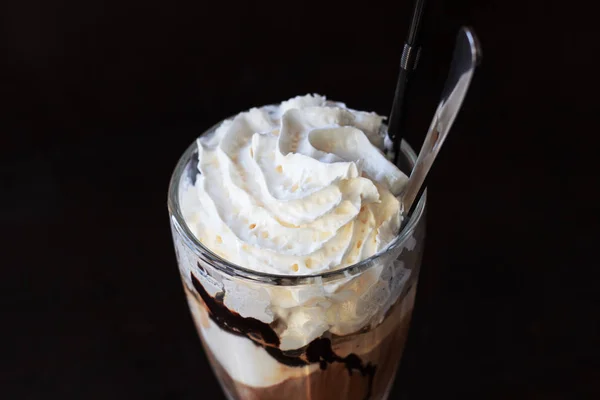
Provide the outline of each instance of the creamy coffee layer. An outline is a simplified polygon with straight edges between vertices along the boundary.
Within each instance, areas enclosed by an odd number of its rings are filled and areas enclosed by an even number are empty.
[[[390,390],[398,364],[398,358],[402,355],[407,336],[410,319],[410,309],[405,318],[397,321],[396,329],[386,336],[368,353],[362,353],[360,357],[375,365],[375,372],[373,377],[355,373],[350,374],[344,364],[328,364],[324,370],[314,364],[309,367],[295,368],[291,371],[297,374],[301,372],[301,376],[291,376],[274,384],[266,386],[253,386],[247,385],[238,380],[234,380],[215,357],[211,349],[204,340],[207,355],[213,366],[214,370],[224,389],[231,398],[237,398],[247,400],[272,400],[301,398],[307,400],[329,400],[337,398],[347,400],[385,399]],[[378,335],[373,330],[371,335]],[[348,342],[353,341],[349,337]]]
[[[336,384],[339,390],[346,390],[340,386],[344,381],[349,387],[359,386],[362,394],[356,398],[363,398],[373,390],[374,383],[376,393],[381,393],[395,369],[395,362],[402,351],[414,302],[415,288],[409,289],[401,302],[397,303],[383,323],[375,328],[344,337],[335,336],[316,339],[306,347],[297,351],[282,352],[277,347],[277,336],[268,325],[254,319],[241,317],[219,304],[218,296],[210,297],[197,280],[193,279],[195,289],[185,288],[192,313],[200,335],[208,349],[209,354],[218,365],[221,374],[226,373],[227,379],[240,390],[247,392],[252,388],[265,388],[275,386],[295,387],[311,385],[311,381],[322,381],[324,377],[319,378],[319,372],[335,370],[346,371],[350,374]],[[255,390],[258,399],[264,397],[258,394],[272,393],[273,389]],[[388,348],[392,342],[394,348]],[[393,350],[394,355],[388,354]]]

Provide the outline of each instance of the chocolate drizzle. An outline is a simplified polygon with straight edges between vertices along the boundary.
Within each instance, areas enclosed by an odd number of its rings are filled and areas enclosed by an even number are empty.
[[[323,337],[315,339],[302,349],[287,351],[283,351],[279,348],[280,340],[276,333],[270,325],[251,317],[244,317],[237,313],[228,309],[223,303],[224,293],[220,292],[213,297],[208,294],[198,279],[190,272],[193,286],[207,307],[209,316],[220,328],[230,333],[248,338],[257,345],[261,346],[275,359],[285,365],[296,367],[304,366],[314,363],[319,363],[320,369],[325,370],[328,364],[336,363],[343,363],[351,377],[355,369],[364,377],[368,377],[368,387],[365,399],[369,399],[372,393],[373,380],[376,370],[376,366],[369,363],[365,365],[357,355],[353,353],[345,357],[341,357],[333,352],[331,340]],[[205,272],[199,263],[198,268]]]
[[[191,276],[194,287],[206,305],[208,309],[211,319],[223,329],[230,333],[242,336],[246,336],[253,341],[270,346],[279,346],[279,338],[270,326],[257,319],[250,317],[244,317],[237,313],[229,310],[223,303],[223,293],[218,293],[215,297],[211,297],[204,289],[202,285],[192,273]]]
[[[334,353],[332,347],[330,338],[316,338],[306,347],[306,356],[309,362],[319,362],[321,370],[325,370],[328,364],[331,364],[335,362],[343,363],[348,371],[349,375],[352,376],[353,370],[358,370],[363,377],[368,376],[369,381],[366,399],[370,398],[372,390],[373,379],[376,371],[376,366],[369,363],[363,365],[362,361],[356,354],[352,353],[343,358]]]

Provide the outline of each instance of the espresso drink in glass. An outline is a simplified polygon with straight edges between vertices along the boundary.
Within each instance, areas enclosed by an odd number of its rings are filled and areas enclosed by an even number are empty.
[[[387,399],[402,354],[413,309],[425,232],[425,195],[408,221],[403,221],[403,207],[398,197],[408,178],[385,156],[389,143],[382,117],[374,113],[358,111],[315,94],[292,98],[277,105],[252,108],[218,124],[200,136],[179,159],[169,187],[169,211],[178,264],[188,302],[207,357],[228,399]],[[400,158],[409,168],[417,157],[403,141]]]

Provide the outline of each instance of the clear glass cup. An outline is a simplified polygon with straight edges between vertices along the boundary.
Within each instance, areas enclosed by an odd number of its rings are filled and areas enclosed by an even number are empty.
[[[184,221],[180,207],[181,187],[195,179],[197,172],[197,150],[195,142],[185,152],[179,161],[171,178],[168,201],[173,238],[180,272],[190,308],[207,357],[228,399],[329,399],[384,399],[388,397],[405,344],[414,302],[424,242],[426,192],[421,198],[412,216],[386,250],[354,265],[338,270],[307,276],[274,275],[256,272],[228,262],[206,248],[191,232]],[[401,142],[402,162],[411,168],[417,158],[407,142]],[[204,133],[211,134],[220,123]]]

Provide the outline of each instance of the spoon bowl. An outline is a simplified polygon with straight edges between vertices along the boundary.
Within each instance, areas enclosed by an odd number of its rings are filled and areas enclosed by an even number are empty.
[[[406,216],[410,216],[417,202],[426,187],[426,178],[445,140],[460,109],[469,87],[475,70],[481,59],[481,50],[478,39],[470,27],[462,27],[457,36],[453,57],[440,101],[419,154],[408,181],[401,194],[401,198]]]

